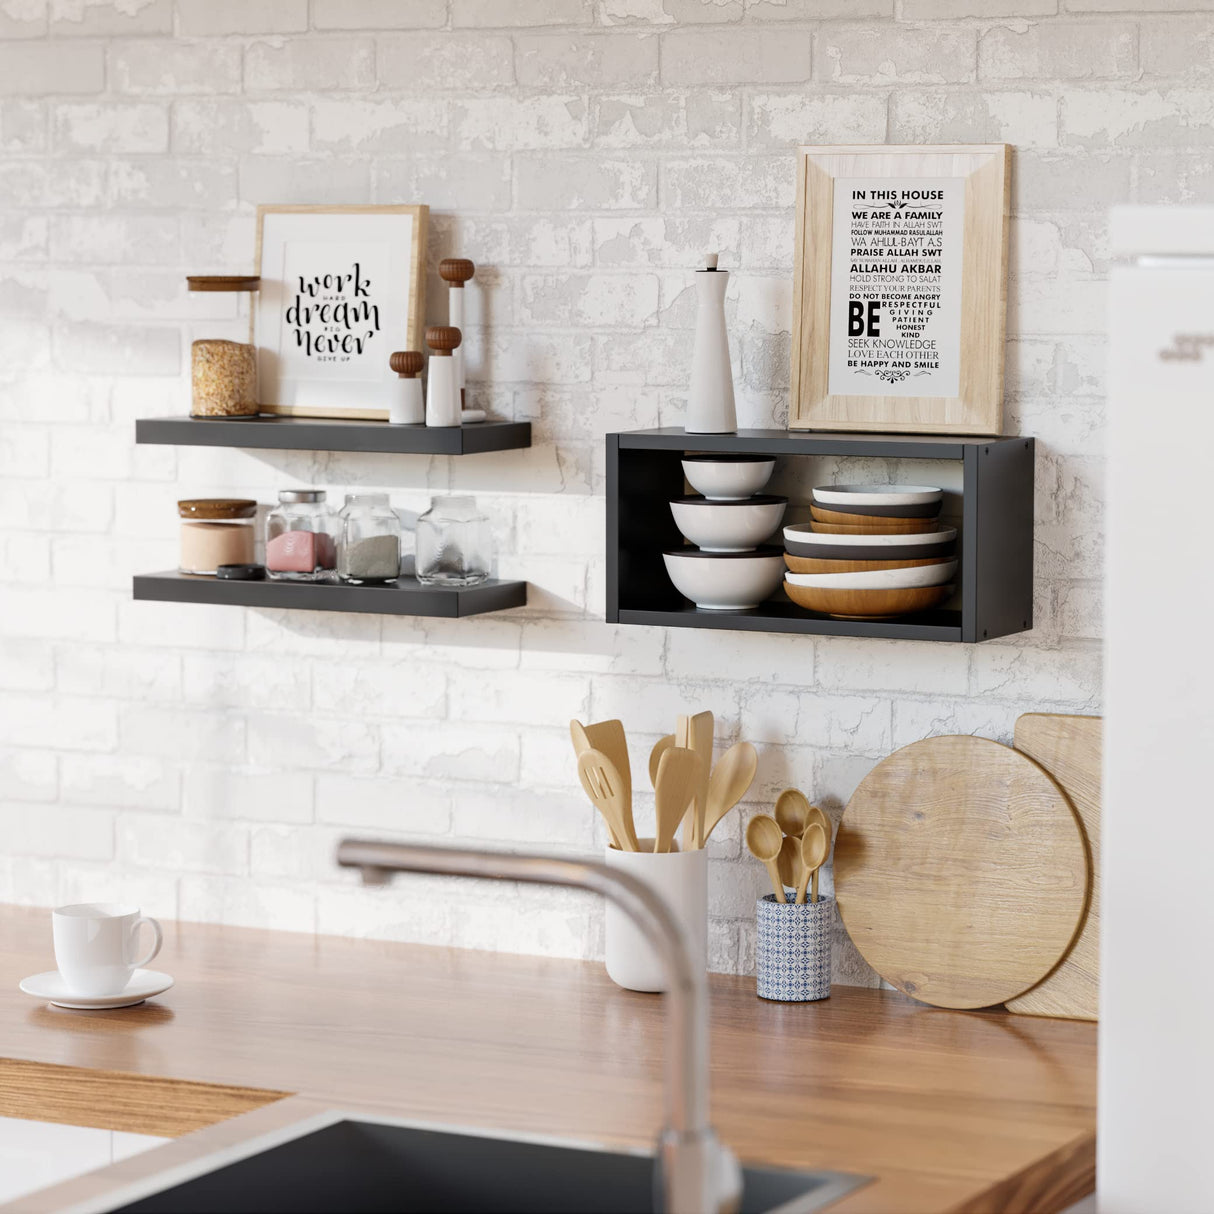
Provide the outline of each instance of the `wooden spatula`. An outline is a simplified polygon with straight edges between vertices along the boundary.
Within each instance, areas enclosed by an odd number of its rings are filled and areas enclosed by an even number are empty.
[[[656,786],[658,768],[662,754],[668,749],[676,744],[675,734],[663,736],[653,747],[650,754],[648,767],[651,786]]]
[[[679,825],[694,796],[698,771],[698,757],[687,748],[671,747],[664,752],[660,760],[655,789],[656,834],[654,848],[654,853],[669,852]]]
[[[620,720],[613,719],[584,726],[576,720],[570,721],[570,730],[575,752],[579,755],[588,749],[594,749],[606,756],[614,766],[621,780],[623,809],[630,828],[633,820],[632,797],[632,784],[628,749],[624,726]]]
[[[602,753],[592,748],[581,753],[578,758],[578,774],[583,787],[592,802],[606,820],[616,847],[622,850],[639,851],[639,846],[630,814],[625,812],[623,797],[623,781],[613,763]]]

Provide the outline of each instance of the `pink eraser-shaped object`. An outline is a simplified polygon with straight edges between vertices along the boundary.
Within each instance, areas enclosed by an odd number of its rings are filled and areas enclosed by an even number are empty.
[[[268,570],[276,572],[313,572],[316,567],[316,533],[296,530],[283,533],[268,542],[266,546],[266,565]]]

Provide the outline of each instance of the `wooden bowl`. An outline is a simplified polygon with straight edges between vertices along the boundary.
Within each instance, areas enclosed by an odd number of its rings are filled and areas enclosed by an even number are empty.
[[[930,609],[947,600],[955,590],[952,585],[893,590],[829,590],[796,586],[785,581],[784,588],[790,600],[807,610],[846,619],[889,619]]]
[[[883,515],[844,512],[811,504],[811,515],[814,521],[828,524],[886,531],[904,530],[908,531],[915,530],[924,531],[931,530],[936,524],[938,511],[926,516],[913,516]]]
[[[813,531],[823,534],[851,535],[886,534],[924,534],[938,531],[937,519],[892,519],[881,522],[869,520],[857,525],[819,521],[815,520],[812,525]]]
[[[868,572],[887,569],[907,568],[945,563],[956,558],[952,556],[946,556],[899,560],[862,560],[811,558],[798,556],[786,552],[784,559],[790,572],[812,574],[825,573]]]

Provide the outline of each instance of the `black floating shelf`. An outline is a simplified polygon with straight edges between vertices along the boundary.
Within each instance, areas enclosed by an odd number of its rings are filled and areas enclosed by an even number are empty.
[[[171,572],[136,575],[133,580],[133,597],[138,600],[198,603],[267,608],[458,618],[527,605],[527,582],[490,580],[474,587],[458,588],[424,586],[412,577],[403,577],[385,586],[357,586],[337,584],[229,580]]]
[[[977,642],[1028,630],[1033,622],[1033,550],[1034,440],[1020,437],[992,438],[743,430],[728,435],[689,435],[678,427],[607,435],[607,621],[625,624],[958,642]],[[842,457],[953,460],[962,462],[961,518],[957,557],[960,605],[884,621],[841,620],[801,609],[782,593],[748,612],[699,611],[675,590],[666,573],[662,552],[684,546],[669,509],[670,500],[686,492],[680,458],[687,452],[769,455],[779,457]],[[807,471],[803,497],[808,500],[814,482]]]
[[[306,418],[264,415],[245,419],[170,417],[136,420],[136,443],[146,444],[430,455],[463,455],[529,447],[531,443],[531,423],[493,420],[456,427],[429,427],[422,425],[393,425],[386,422]]]

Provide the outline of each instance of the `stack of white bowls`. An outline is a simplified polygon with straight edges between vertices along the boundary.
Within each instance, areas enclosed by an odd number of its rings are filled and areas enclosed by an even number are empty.
[[[938,607],[952,594],[951,582],[956,571],[956,529],[938,524],[944,493],[937,487],[902,485],[831,485],[813,489],[812,522],[784,528],[787,568],[785,588],[789,598],[806,609],[843,618],[864,619],[892,618]]]
[[[739,455],[690,455],[682,461],[685,478],[699,492],[670,502],[675,524],[692,546],[664,552],[666,569],[675,588],[701,610],[734,611],[751,609],[777,592],[784,574],[784,558],[780,547],[762,547],[782,523],[788,499],[760,493],[774,470],[775,458]]]

